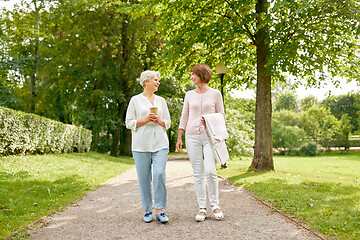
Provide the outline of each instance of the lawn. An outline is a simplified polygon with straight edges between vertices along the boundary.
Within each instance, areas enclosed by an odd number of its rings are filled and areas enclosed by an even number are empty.
[[[251,163],[251,158],[230,160],[228,169],[218,171],[219,175],[230,180],[237,185],[243,186],[261,200],[270,204],[281,211],[305,223],[313,229],[318,231],[328,237],[339,239],[360,239],[360,152],[350,152],[346,153],[336,152],[332,152],[325,156],[309,157],[279,156],[274,156],[274,165],[276,171],[266,172],[247,171]]]
[[[134,166],[133,161],[128,157],[113,158],[107,155],[91,152],[87,153],[74,154],[19,156],[1,157],[0,162],[0,240],[11,234],[23,228],[29,224],[57,210],[68,203],[78,198],[88,191],[95,189],[111,178]]]

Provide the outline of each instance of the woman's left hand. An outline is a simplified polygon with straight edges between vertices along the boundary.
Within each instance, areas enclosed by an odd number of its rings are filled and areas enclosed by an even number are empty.
[[[158,116],[154,114],[154,115],[151,120],[152,121],[156,123],[159,123],[161,120],[160,116]]]
[[[158,124],[164,127],[165,125],[164,121],[162,120],[160,116],[155,115],[155,117],[153,117],[151,121],[153,121],[153,122]]]

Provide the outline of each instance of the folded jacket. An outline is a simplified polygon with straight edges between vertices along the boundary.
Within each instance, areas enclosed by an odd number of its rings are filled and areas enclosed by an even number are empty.
[[[217,162],[221,162],[223,165],[229,159],[229,155],[227,149],[225,141],[229,136],[227,132],[225,122],[224,115],[220,113],[214,113],[212,114],[206,114],[202,116],[205,120],[206,124],[206,127],[204,127],[204,131],[213,150]]]

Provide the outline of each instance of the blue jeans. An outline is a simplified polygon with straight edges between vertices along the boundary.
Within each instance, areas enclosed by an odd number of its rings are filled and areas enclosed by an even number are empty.
[[[166,176],[165,171],[168,153],[169,153],[169,149],[163,149],[156,152],[138,152],[134,151],[132,152],[136,167],[139,185],[140,193],[142,201],[142,208],[146,211],[152,211],[152,193],[151,182],[153,177],[154,195],[155,209],[166,209],[167,193],[165,183],[165,178]]]

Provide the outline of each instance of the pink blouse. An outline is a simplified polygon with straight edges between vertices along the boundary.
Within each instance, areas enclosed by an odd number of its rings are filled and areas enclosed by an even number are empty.
[[[186,130],[186,134],[191,135],[196,135],[203,134],[204,132],[201,122],[202,115],[206,114],[217,113],[221,113],[225,115],[224,110],[223,100],[220,91],[212,88],[211,88],[204,93],[200,94],[193,90],[187,92],[185,96],[182,114],[180,121],[179,129],[183,129]]]

